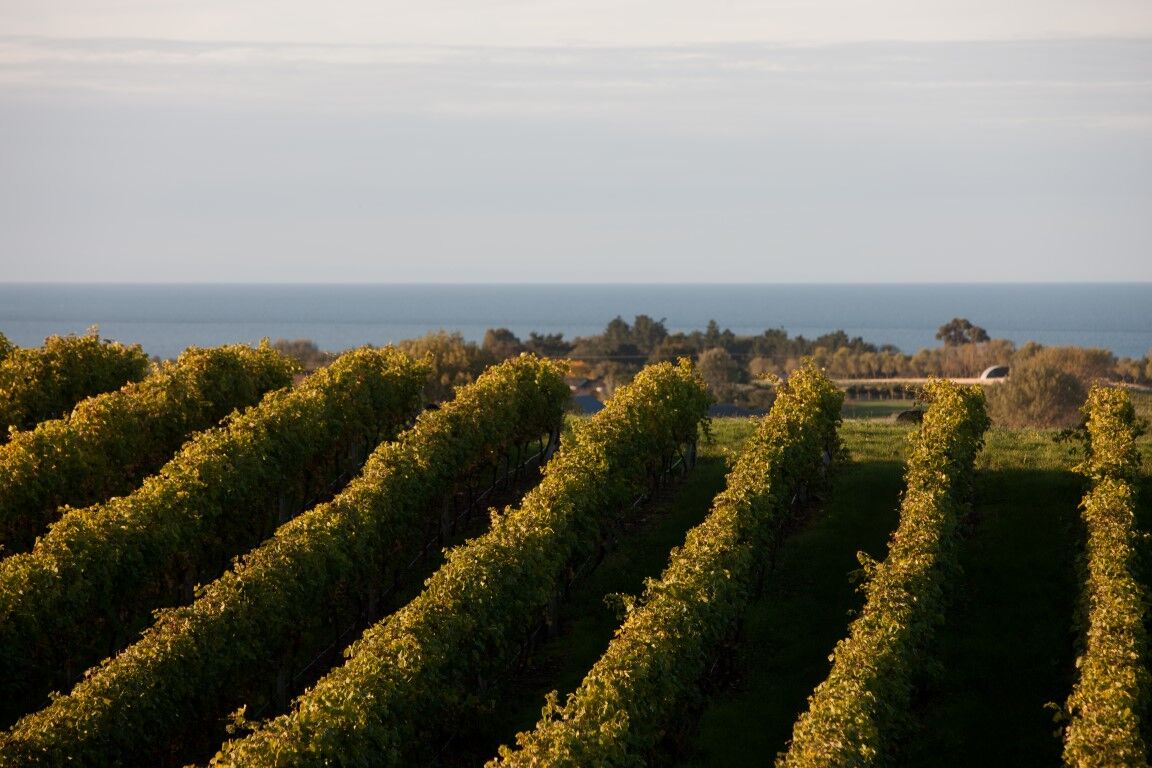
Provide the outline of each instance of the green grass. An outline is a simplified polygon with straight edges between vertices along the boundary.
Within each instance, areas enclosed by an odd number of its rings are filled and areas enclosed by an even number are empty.
[[[903,745],[902,766],[956,766],[989,765],[1036,766],[1059,764],[1062,746],[1048,701],[1062,706],[1074,682],[1077,647],[1076,615],[1081,576],[1077,562],[1085,543],[1078,506],[1088,483],[1071,469],[1083,459],[1082,443],[1056,440],[1053,430],[992,430],[988,435],[975,491],[975,524],[961,552],[964,575],[957,587],[954,607],[939,634],[937,657],[941,671],[920,702],[916,727]],[[1137,500],[1138,527],[1147,531],[1152,523],[1152,485],[1148,472],[1152,455],[1152,434],[1146,434],[1137,441],[1145,462]],[[1140,417],[1152,418],[1152,396],[1134,393],[1133,400]],[[1152,543],[1144,539],[1143,563],[1152,563]],[[1152,570],[1143,566],[1145,581]]]
[[[953,589],[953,604],[938,634],[923,695],[917,700],[911,729],[893,757],[897,765],[1050,765],[1059,763],[1060,746],[1045,702],[1063,700],[1070,690],[1074,658],[1074,610],[1078,591],[1075,559],[1080,546],[1077,506],[1084,483],[1068,469],[1079,459],[1071,454],[1076,443],[1054,441],[1056,432],[993,430],[980,459],[974,506],[962,551],[963,576]],[[863,601],[850,582],[856,549],[883,558],[902,489],[904,425],[848,420],[841,434],[853,460],[839,474],[825,513],[785,543],[775,570],[767,575],[764,594],[748,614],[733,679],[703,712],[694,751],[682,763],[693,766],[763,766],[785,747],[796,717],[807,707],[807,697],[829,671],[828,655]]]
[[[1152,392],[1134,391],[1130,391],[1130,395],[1134,406],[1138,416],[1147,419],[1152,419]]]
[[[1085,482],[1070,470],[1080,459],[1078,441],[1057,441],[1055,431],[993,429],[979,460],[973,507],[961,549],[962,574],[952,588],[952,604],[932,650],[909,730],[896,746],[893,762],[902,766],[1058,765],[1061,747],[1047,702],[1062,703],[1072,688],[1076,647],[1075,615],[1079,584],[1076,560],[1082,545],[1078,506]],[[897,520],[906,436],[914,426],[854,417],[840,431],[850,459],[840,467],[827,500],[785,541],[738,638],[721,652],[722,663],[706,685],[708,697],[696,733],[676,736],[683,766],[763,766],[785,747],[795,720],[829,669],[828,655],[863,602],[854,580],[859,549],[881,560]],[[548,690],[558,689],[562,698],[576,687],[607,646],[621,618],[603,597],[612,592],[640,593],[645,578],[657,576],[688,529],[702,520],[723,483],[726,452],[736,453],[753,428],[748,420],[720,419],[715,421],[716,443],[702,448],[696,471],[640,509],[638,519],[622,529],[616,546],[592,574],[577,584],[559,613],[558,632],[538,646],[522,669],[516,670],[482,722],[466,728],[440,761],[445,765],[476,765],[493,756],[499,743],[511,744],[517,731],[533,728]],[[1145,475],[1138,510],[1145,529],[1152,525],[1152,483]],[[1152,462],[1151,433],[1139,441],[1147,465]],[[1136,402],[1139,413],[1152,416],[1151,397]],[[1152,541],[1148,541],[1146,562],[1152,565]]]
[[[831,497],[802,530],[790,537],[779,551],[775,569],[766,575],[763,592],[748,612],[729,679],[703,712],[694,749],[683,764],[695,766],[761,766],[771,763],[791,735],[792,724],[815,687],[829,671],[828,654],[843,635],[853,612],[863,604],[853,576],[860,567],[855,554],[861,550],[878,559],[885,557],[888,536],[897,523],[898,495],[901,487],[904,443],[909,426],[886,423],[847,421],[840,434],[852,460],[840,468]]]
[[[1052,766],[1060,763],[1061,744],[1047,702],[1063,703],[1072,688],[1075,656],[1075,615],[1079,584],[1076,561],[1083,544],[1078,508],[1085,482],[1070,469],[1080,458],[1069,443],[1056,443],[1055,432],[992,430],[979,463],[971,528],[960,552],[962,571],[944,627],[938,628],[935,655],[940,670],[918,703],[914,728],[901,746],[902,766],[964,766],[981,765]]]
[[[1137,443],[1141,451],[1143,462],[1143,475],[1146,480],[1152,475],[1152,392],[1130,392],[1137,418],[1143,420],[1143,426],[1146,430],[1144,435],[1138,439]]]
[[[903,411],[915,407],[916,401],[908,399],[901,400],[845,400],[842,410],[842,416],[846,419],[888,419]]]

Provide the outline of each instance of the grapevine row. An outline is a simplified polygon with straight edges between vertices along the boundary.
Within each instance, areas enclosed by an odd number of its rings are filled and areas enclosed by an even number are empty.
[[[25,552],[61,513],[61,505],[85,506],[132,491],[142,479],[171,458],[192,431],[209,428],[233,410],[254,404],[268,391],[289,385],[295,364],[274,350],[236,345],[210,349],[189,348],[175,363],[163,364],[143,381],[83,401],[66,417],[43,422],[30,431],[16,432],[0,451],[0,529],[0,542],[8,552]]]
[[[155,763],[157,753],[182,750],[181,740],[216,734],[211,749],[224,737],[218,726],[228,712],[243,704],[250,705],[279,678],[315,655],[376,598],[381,589],[424,543],[429,525],[440,526],[440,501],[473,469],[484,467],[510,448],[558,428],[568,391],[560,365],[526,356],[492,368],[438,410],[425,412],[395,443],[382,444],[368,460],[361,474],[340,495],[281,526],[273,537],[247,555],[228,573],[207,586],[192,605],[163,611],[142,639],[89,675],[69,695],[55,699],[47,709],[26,718],[0,740],[0,755],[15,765],[62,764],[72,760],[91,765]]]
[[[9,429],[28,430],[41,421],[63,417],[80,401],[88,397],[117,389],[126,383],[142,379],[148,371],[148,358],[139,345],[126,346],[106,340],[100,340],[98,334],[91,332],[82,336],[49,336],[41,348],[11,348],[6,339],[0,334],[0,352],[7,350],[7,354],[0,355],[0,444],[8,439]]]
[[[1147,747],[1141,732],[1141,719],[1146,711],[1150,680],[1147,668],[1147,635],[1143,620],[1146,601],[1144,590],[1131,569],[1136,558],[1135,501],[1134,484],[1141,464],[1135,444],[1136,430],[1134,410],[1127,391],[1094,386],[1085,405],[1090,456],[1077,468],[1094,483],[1081,505],[1087,530],[1086,577],[1081,599],[1087,614],[1082,654],[1077,663],[1079,677],[1065,706],[1071,718],[1065,732],[1064,761],[1067,766],[1147,765]]]
[[[395,435],[418,409],[427,368],[391,348],[350,352],[297,387],[268,393],[260,404],[232,417],[225,425],[196,434],[158,474],[149,477],[133,494],[65,514],[31,551],[0,560],[0,659],[5,660],[0,685],[7,689],[2,714],[9,716],[42,704],[49,689],[71,683],[88,666],[125,645],[150,619],[150,612],[159,606],[191,601],[194,584],[208,581],[226,569],[228,560],[266,537],[282,520],[296,513],[379,439]]]
[[[983,394],[978,386],[962,387],[943,380],[928,383],[924,395],[930,402],[919,431],[913,436],[906,468],[906,489],[900,511],[900,523],[891,540],[887,558],[879,564],[860,558],[871,578],[863,587],[867,599],[860,615],[850,624],[848,636],[836,645],[831,672],[809,699],[809,708],[796,722],[788,751],[778,757],[777,766],[788,768],[873,765],[883,760],[886,741],[907,713],[914,678],[922,669],[922,655],[943,614],[943,591],[949,574],[955,567],[958,522],[964,499],[970,489],[974,463],[988,425]]]
[[[461,713],[472,713],[486,694],[486,683],[508,668],[534,626],[543,618],[567,569],[595,549],[604,525],[649,486],[669,455],[686,442],[693,442],[710,400],[704,385],[686,361],[678,367],[666,363],[648,367],[609,401],[605,409],[577,428],[546,468],[544,478],[517,509],[494,515],[490,532],[449,552],[446,564],[426,582],[426,589],[404,608],[367,631],[349,650],[350,659],[295,702],[292,712],[263,724],[247,738],[226,743],[213,762],[221,766],[277,766],[307,764],[401,765],[430,748]]]
[[[699,682],[718,643],[732,634],[753,590],[758,575],[789,518],[800,487],[819,478],[825,458],[835,453],[842,394],[813,366],[794,372],[727,477],[727,488],[717,496],[706,520],[688,533],[684,546],[674,551],[660,580],[649,582],[641,600],[630,606],[626,619],[606,651],[562,707],[553,691],[535,731],[518,735],[519,750],[503,747],[489,766],[619,766],[640,764],[652,752],[686,701],[697,693]]]

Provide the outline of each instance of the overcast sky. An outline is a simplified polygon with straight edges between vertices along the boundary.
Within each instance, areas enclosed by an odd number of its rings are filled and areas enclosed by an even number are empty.
[[[0,281],[749,282],[1152,280],[1152,2],[1130,0],[829,0],[791,3],[604,0],[353,2],[2,0],[0,15]]]

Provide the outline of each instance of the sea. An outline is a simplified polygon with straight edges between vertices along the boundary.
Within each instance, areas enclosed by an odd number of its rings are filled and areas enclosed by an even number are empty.
[[[809,339],[837,329],[876,344],[891,344],[908,353],[937,345],[936,329],[956,316],[985,328],[992,337],[1024,342],[1106,348],[1121,357],[1143,358],[1152,348],[1152,283],[1028,284],[246,284],[148,284],[0,283],[0,331],[18,346],[37,346],[50,334],[82,333],[95,325],[102,337],[141,345],[147,353],[164,358],[176,357],[185,347],[281,339],[311,339],[323,350],[338,351],[365,344],[381,345],[443,329],[478,343],[488,328],[508,328],[524,339],[531,332],[562,335],[567,339],[599,333],[617,315],[630,322],[640,313],[663,322],[670,331],[703,330],[711,320],[741,336],[778,328]]]

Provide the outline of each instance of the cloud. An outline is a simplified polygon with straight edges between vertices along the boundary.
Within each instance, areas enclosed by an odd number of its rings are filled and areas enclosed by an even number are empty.
[[[577,42],[628,47],[752,41],[819,44],[900,39],[926,41],[1152,35],[1152,12],[1146,0],[931,0],[803,0],[727,0],[722,3],[693,0],[426,0],[344,0],[335,6],[307,0],[198,0],[194,2],[159,2],[148,0],[7,0],[0,7],[0,28],[11,34],[66,37],[141,38],[223,41],[426,44],[505,47],[570,45]]]
[[[1037,273],[1067,279],[1149,279],[1152,130],[1152,40],[1060,40],[993,42],[880,42],[818,45],[504,46],[349,45],[0,37],[0,228],[6,279],[256,279],[268,274],[306,281],[338,273],[342,279],[565,279],[576,263],[609,277],[703,279],[719,270],[760,279],[949,279],[975,268],[989,279],[1025,279]]]
[[[347,109],[365,113],[524,116],[580,115],[591,120],[646,120],[648,115],[666,118],[675,126],[723,125],[725,130],[761,130],[764,123],[824,121],[868,123],[949,119],[965,123],[988,121],[1082,121],[1086,124],[1136,125],[1152,112],[1152,40],[1088,40],[940,43],[887,42],[813,46],[750,44],[637,47],[509,47],[181,42],[164,40],[71,40],[0,37],[0,96],[74,92],[123,93],[189,103]]]

